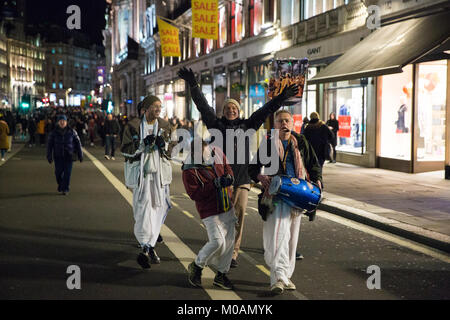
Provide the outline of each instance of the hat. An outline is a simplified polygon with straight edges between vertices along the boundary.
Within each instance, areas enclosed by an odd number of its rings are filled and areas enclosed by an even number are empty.
[[[234,99],[230,98],[229,98],[225,100],[223,106],[224,107],[228,104],[230,103],[235,105],[239,110],[240,112],[240,106],[239,102]]]
[[[67,121],[67,116],[63,114],[57,116],[57,121],[63,120]]]
[[[161,102],[161,101],[157,96],[151,95],[149,95],[143,99],[138,105],[138,113],[140,114],[141,109],[145,110],[149,108],[153,103],[158,101]]]
[[[311,120],[316,119],[320,119],[320,117],[318,113],[317,112],[313,112],[310,114],[310,118]]]

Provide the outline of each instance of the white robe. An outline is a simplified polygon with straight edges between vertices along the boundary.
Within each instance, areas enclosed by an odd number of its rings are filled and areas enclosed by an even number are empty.
[[[291,215],[291,207],[281,200],[275,206],[274,211],[268,215],[267,219],[264,223],[263,229],[264,253],[265,262],[270,268],[270,283],[272,287],[279,279],[287,286],[295,268],[297,243],[300,229],[301,219],[301,215]]]
[[[170,196],[170,191],[169,184],[163,185],[161,181],[161,160],[158,149],[150,153],[143,152],[141,156],[141,176],[139,186],[133,190],[133,212],[135,221],[134,230],[135,237],[142,247],[146,245],[153,247],[155,246],[157,239],[168,212],[171,207]],[[157,120],[154,126],[148,125],[145,119],[141,125],[141,144],[145,137],[153,132],[156,136],[158,130]]]

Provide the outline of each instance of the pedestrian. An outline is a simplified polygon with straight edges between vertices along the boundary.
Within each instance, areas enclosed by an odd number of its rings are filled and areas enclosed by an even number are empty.
[[[35,145],[36,141],[36,132],[37,128],[36,121],[34,117],[35,116],[31,116],[28,122],[28,131],[30,138],[29,142],[29,146],[30,148]]]
[[[310,120],[308,124],[304,130],[304,135],[314,150],[318,159],[320,166],[322,167],[330,152],[329,145],[333,139],[333,134],[331,131],[320,118],[318,112],[312,112],[310,115]]]
[[[191,145],[191,152],[182,167],[182,179],[187,193],[191,199],[195,201],[196,207],[206,229],[208,237],[208,241],[200,250],[194,261],[188,267],[189,274],[188,279],[191,285],[201,288],[201,272],[208,265],[214,266],[217,271],[213,284],[227,290],[233,289],[233,285],[226,275],[230,268],[234,248],[235,236],[235,225],[237,220],[231,200],[232,191],[231,186],[234,180],[232,171],[223,152],[219,148],[208,146],[206,142],[200,139],[195,139]],[[194,151],[194,146],[199,149]]]
[[[90,146],[94,146],[95,137],[96,127],[96,123],[94,117],[91,116],[88,122],[88,130],[90,142]]]
[[[39,135],[39,142],[40,146],[45,145],[45,127],[46,123],[45,118],[43,115],[41,115],[37,124],[37,132]]]
[[[306,126],[307,126],[309,122],[309,119],[306,115],[304,119],[303,118],[303,122],[302,124],[300,133],[303,134],[304,134],[304,130]]]
[[[69,192],[70,182],[73,162],[76,156],[81,163],[83,160],[83,152],[82,152],[80,140],[76,131],[67,126],[67,118],[64,114],[57,117],[57,124],[54,130],[50,133],[47,146],[47,159],[50,164],[54,161],[55,163],[55,175],[58,186],[57,191],[66,196]]]
[[[167,214],[171,207],[170,196],[170,185],[172,178],[172,169],[167,157],[171,150],[171,146],[168,142],[171,135],[171,128],[168,122],[159,117],[161,110],[161,101],[156,96],[150,95],[138,104],[138,113],[140,117],[130,120],[125,128],[121,147],[121,151],[125,158],[126,164],[139,170],[136,184],[127,184],[133,191],[133,212],[135,221],[134,234],[142,249],[137,258],[138,264],[144,269],[151,268],[150,263],[159,264],[160,260],[154,248]]]
[[[257,130],[269,116],[279,109],[284,102],[291,97],[296,95],[298,91],[298,87],[294,85],[288,87],[279,95],[271,100],[262,107],[256,111],[247,119],[240,118],[240,103],[233,99],[226,99],[223,108],[223,116],[219,118],[217,117],[214,109],[209,105],[198,84],[194,74],[191,69],[183,68],[178,72],[179,77],[185,80],[189,85],[192,98],[201,114],[202,120],[208,129],[218,129],[222,133],[223,139],[223,150],[226,155],[233,154],[233,157],[228,156],[228,160],[232,169],[234,176],[234,181],[233,204],[238,221],[236,225],[236,232],[235,245],[231,267],[238,267],[237,260],[241,243],[244,223],[244,218],[248,200],[248,193],[250,190],[250,178],[248,174],[249,152],[249,145],[248,141],[244,141],[243,148],[238,142],[236,138],[233,143],[234,150],[227,150],[226,136],[229,135],[228,129],[236,130],[241,128],[244,132],[250,129]],[[245,152],[245,158],[244,163],[238,163],[238,156],[241,160],[243,155],[238,152]]]
[[[329,118],[329,119],[326,124],[333,134],[332,145],[333,155],[331,160],[330,158],[330,163],[336,163],[336,155],[337,137],[337,133],[339,130],[339,123],[336,119],[336,116],[334,112],[331,112]]]
[[[286,110],[279,110],[275,116],[275,129],[279,130],[279,138],[273,141],[274,137],[268,137],[258,151],[255,163],[249,166],[249,174],[254,182],[261,182],[263,189],[259,198],[259,211],[264,221],[263,232],[264,254],[265,262],[270,268],[270,291],[275,294],[280,294],[285,290],[295,290],[296,286],[292,283],[291,278],[295,268],[296,252],[301,220],[300,214],[301,212],[280,199],[269,196],[268,191],[272,177],[261,173],[262,167],[270,168],[274,159],[261,163],[260,150],[267,150],[267,155],[274,155],[271,157],[279,157],[279,165],[276,175],[286,175],[293,178],[308,180],[315,183],[322,189],[322,170],[319,164],[314,151],[304,136],[292,131],[294,122],[291,114]],[[271,145],[276,145],[276,152],[271,152]],[[310,216],[310,221],[314,219],[315,211]]]
[[[119,125],[116,119],[114,119],[112,114],[108,114],[107,116],[107,120],[105,122],[104,131],[106,140],[105,147],[105,158],[108,160],[115,160],[115,141],[118,136],[120,129]]]
[[[12,139],[15,134],[16,126],[16,122],[14,117],[10,110],[6,111],[5,120],[7,123],[9,128],[9,132],[7,137],[8,141],[8,148],[7,152],[11,152],[12,143]]]
[[[2,112],[0,112],[0,143],[1,161],[5,161],[5,154],[7,151],[9,147],[9,142],[8,135],[10,134],[10,130],[5,118]]]

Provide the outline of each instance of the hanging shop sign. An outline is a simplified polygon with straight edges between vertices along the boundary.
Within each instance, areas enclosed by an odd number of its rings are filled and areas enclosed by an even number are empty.
[[[157,18],[159,32],[161,43],[161,49],[163,57],[180,57],[181,55],[180,45],[179,38],[179,30],[175,27],[164,21],[159,18]]]
[[[339,115],[338,118],[339,127],[338,136],[344,138],[350,138],[351,136],[351,116],[349,115]]]
[[[302,59],[274,60],[273,59],[269,65],[271,72],[269,81],[268,94],[269,98],[273,98],[277,96],[287,87],[295,83],[299,86],[298,94],[285,102],[284,105],[293,105],[302,101],[308,66],[308,61],[307,57]]]
[[[219,14],[218,9],[218,0],[192,0],[191,4],[192,10],[192,35],[194,38],[198,38],[218,40],[218,18]]]

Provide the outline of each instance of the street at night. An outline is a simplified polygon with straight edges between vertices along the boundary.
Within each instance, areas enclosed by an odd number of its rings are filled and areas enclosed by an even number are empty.
[[[134,310],[149,309],[148,315],[172,319],[233,318],[283,319],[307,312],[352,311],[359,303],[370,313],[386,312],[388,304],[410,302],[397,309],[411,314],[424,305],[413,302],[426,299],[433,311],[450,301],[450,23],[450,1],[444,0],[81,0],[1,0],[0,9],[0,300],[110,300],[140,300]],[[115,312],[117,306],[100,308]]]

